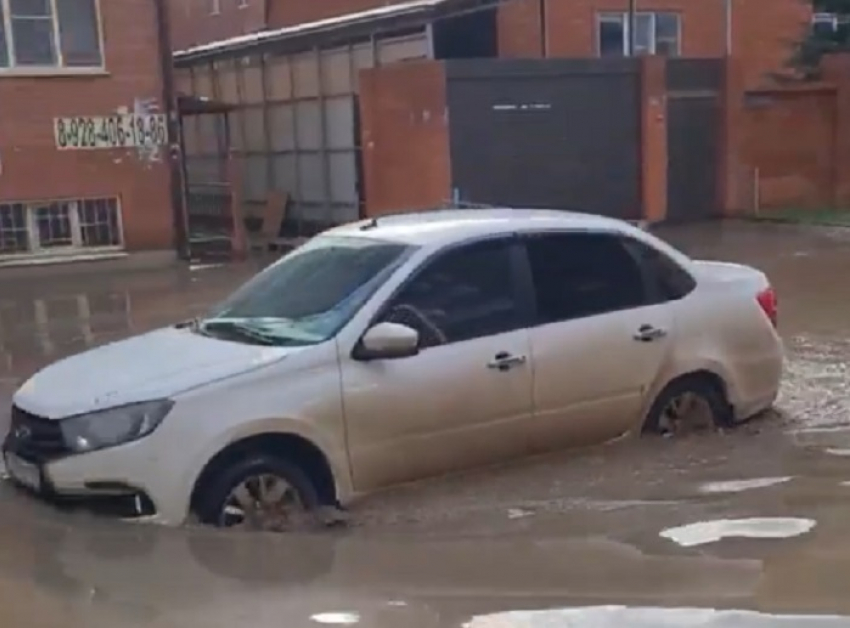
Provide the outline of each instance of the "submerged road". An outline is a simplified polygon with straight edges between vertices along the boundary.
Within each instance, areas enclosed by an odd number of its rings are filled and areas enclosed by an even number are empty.
[[[549,628],[661,628],[687,625],[717,628],[850,627],[850,524],[850,232],[728,223],[669,229],[660,234],[694,256],[753,264],[769,274],[780,294],[780,324],[788,347],[788,373],[776,413],[728,433],[697,434],[676,439],[627,439],[599,448],[553,456],[388,491],[355,504],[346,528],[293,535],[246,535],[195,528],[167,529],[54,511],[0,484],[0,623],[11,628],[64,627],[296,628],[343,624],[377,628]],[[248,265],[179,271],[25,277],[0,280],[0,434],[6,431],[11,394],[27,375],[59,357],[200,313],[256,269]]]

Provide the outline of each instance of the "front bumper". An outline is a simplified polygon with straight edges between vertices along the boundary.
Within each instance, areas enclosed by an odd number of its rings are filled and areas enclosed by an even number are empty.
[[[157,513],[155,504],[145,490],[126,484],[115,482],[97,482],[83,481],[82,488],[76,482],[66,486],[56,485],[49,470],[51,465],[21,459],[17,453],[4,447],[2,453],[8,479],[21,491],[63,509],[83,509],[101,515],[119,518],[155,517]],[[21,469],[28,469],[25,474],[21,473]],[[10,464],[11,460],[16,460],[15,464]]]
[[[128,518],[146,517],[167,525],[179,525],[186,519],[188,512],[188,495],[183,497],[177,477],[159,458],[156,439],[147,438],[120,446],[83,454],[75,454],[58,446],[56,439],[56,422],[38,418],[16,410],[13,414],[12,427],[2,446],[3,460],[8,478],[20,489],[47,502],[63,508],[82,508],[113,517]]]

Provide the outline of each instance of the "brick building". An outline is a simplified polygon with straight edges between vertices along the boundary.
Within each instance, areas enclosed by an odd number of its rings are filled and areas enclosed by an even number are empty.
[[[285,228],[301,234],[374,212],[416,209],[452,200],[565,207],[578,198],[579,206],[624,216],[686,219],[714,216],[755,196],[758,160],[741,157],[738,116],[746,91],[773,84],[771,73],[782,70],[793,40],[801,36],[813,19],[801,0],[773,0],[769,15],[762,0],[638,0],[636,54],[654,55],[638,68],[624,63],[629,41],[628,0],[327,0],[319,3],[266,0],[189,0],[172,6],[178,45],[195,44],[174,54],[179,91],[225,105],[229,113],[183,118],[187,179],[201,186],[224,171],[238,173],[236,205],[255,217],[272,197],[289,199]],[[517,71],[528,82],[492,81],[493,93],[458,102],[463,89],[448,89],[473,59],[484,64],[475,72]],[[577,103],[588,103],[593,81],[545,79],[550,74],[600,73],[616,74],[617,96],[596,94],[597,104],[572,112]],[[515,136],[496,112],[516,107],[531,107],[541,121],[551,109],[553,118],[545,134],[542,122]],[[534,189],[520,187],[532,179],[514,174],[525,161],[516,159],[522,142],[527,156],[546,154],[537,171],[557,172]],[[617,198],[575,191],[592,181],[594,190],[613,191],[612,180],[623,183]],[[463,125],[451,122],[473,101],[482,113]],[[630,121],[613,138],[607,113]],[[569,149],[579,142],[599,160],[582,159]],[[603,114],[577,129],[574,121],[592,109]],[[493,147],[486,155],[464,154],[461,145]],[[645,92],[634,106],[616,109],[639,89]],[[480,165],[493,156],[505,159],[494,166],[501,174]],[[537,101],[520,103],[533,82]],[[689,68],[700,69],[702,84],[694,83]],[[505,189],[494,199],[494,177]],[[492,179],[476,181],[476,166]],[[544,188],[552,192],[548,198],[534,196]],[[486,121],[473,138],[468,130]],[[674,64],[657,63],[665,57],[677,58]],[[459,166],[462,153],[470,169]],[[604,148],[597,137],[610,136]],[[597,169],[581,173],[590,162]]]
[[[766,0],[676,0],[638,0],[636,51],[692,57],[715,57],[725,55],[728,47],[742,63],[747,84],[753,86],[761,85],[767,75],[782,68],[789,56],[788,43],[796,39],[812,18],[810,7],[800,0],[771,0],[768,11]],[[626,15],[629,0],[505,0],[498,9],[498,54],[502,57],[572,57],[624,55],[629,37]],[[393,4],[404,4],[405,0],[171,0],[175,50],[242,34],[308,23]]]
[[[158,35],[161,18],[152,0],[25,0],[0,0],[0,259],[0,264],[123,256],[134,251],[163,252],[163,258],[173,257],[175,224],[172,208],[166,122],[163,109],[163,67]]]

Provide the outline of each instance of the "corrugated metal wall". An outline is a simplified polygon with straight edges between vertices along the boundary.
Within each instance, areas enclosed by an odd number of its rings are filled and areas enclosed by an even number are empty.
[[[241,192],[249,216],[259,212],[271,191],[288,193],[293,200],[287,219],[287,232],[308,234],[325,227],[356,219],[360,216],[361,196],[359,170],[359,131],[357,121],[358,72],[362,69],[412,59],[427,58],[430,54],[427,33],[422,30],[408,35],[288,55],[261,54],[178,69],[178,90],[182,93],[205,97],[236,106],[229,115],[230,145],[242,165]],[[184,130],[187,176],[191,181],[223,180],[222,163],[223,126],[214,114],[184,117]]]

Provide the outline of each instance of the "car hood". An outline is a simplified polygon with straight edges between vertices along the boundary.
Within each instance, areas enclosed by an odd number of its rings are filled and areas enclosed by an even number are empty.
[[[124,340],[108,344],[56,362],[35,374],[15,394],[14,403],[26,411],[47,418],[56,419],[132,403],[168,397],[193,388],[242,373],[269,364],[303,348],[266,347],[226,341],[199,335],[187,329],[164,328]]]

